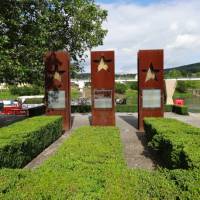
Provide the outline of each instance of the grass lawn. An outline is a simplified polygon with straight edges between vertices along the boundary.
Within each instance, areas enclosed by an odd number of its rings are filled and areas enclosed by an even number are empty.
[[[137,96],[138,94],[137,90],[135,90],[127,89],[125,94],[125,98],[127,98],[127,105],[137,105],[137,103],[138,99],[137,101],[138,96]]]

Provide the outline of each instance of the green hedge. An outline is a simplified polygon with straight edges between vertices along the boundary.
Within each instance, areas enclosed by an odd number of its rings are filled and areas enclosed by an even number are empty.
[[[89,105],[76,105],[74,106],[75,105],[71,106],[71,112],[74,113],[86,113],[91,112],[91,106]],[[137,112],[137,105],[116,105],[116,112]]]
[[[149,146],[158,152],[164,163],[167,167],[172,168],[200,168],[200,129],[191,126],[182,122],[178,121],[174,119],[154,118],[146,118],[144,121],[144,126],[147,137],[149,141]]]
[[[86,113],[91,112],[91,106],[89,105],[72,105],[71,108],[71,112],[74,113]]]
[[[12,85],[14,86],[9,86],[9,89],[12,95],[24,96],[29,95],[35,95],[44,94],[44,88],[40,87],[36,85],[29,85],[20,87],[16,86]]]
[[[188,107],[186,106],[173,105],[172,110],[172,112],[174,112],[181,115],[188,115]]]
[[[149,171],[132,169],[128,169],[124,161],[123,156],[122,146],[118,129],[110,127],[83,127],[75,131],[64,143],[59,149],[56,154],[39,167],[33,171],[23,170],[10,170],[6,169],[0,170],[0,199],[28,199],[32,200],[39,199],[85,199],[90,200],[94,199],[105,200],[109,199],[118,200],[147,200],[152,199],[159,200],[168,200],[187,199],[198,200],[200,194],[199,181],[199,171],[175,170],[163,170]]]
[[[138,105],[116,105],[116,112],[137,112],[137,108],[138,110],[137,106]]]
[[[167,112],[172,112],[173,105],[164,105],[164,111]]]
[[[62,121],[61,117],[55,116],[43,116],[41,117],[35,117],[27,119],[21,121],[0,129],[0,168],[4,167],[13,168],[19,168],[24,166],[30,161],[44,149],[59,137],[62,133]]]

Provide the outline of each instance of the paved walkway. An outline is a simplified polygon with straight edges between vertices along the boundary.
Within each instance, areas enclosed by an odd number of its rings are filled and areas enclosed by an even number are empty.
[[[184,122],[197,127],[200,127],[200,114],[198,113],[189,113],[189,115],[180,115],[170,112],[166,112],[164,116],[169,118],[173,118]]]
[[[0,128],[4,126],[6,126],[18,121],[22,120],[26,118],[26,116],[22,116],[16,115],[18,116],[14,115],[1,115],[0,113]]]
[[[155,168],[156,168],[156,163],[155,159],[148,148],[146,138],[144,132],[139,132],[137,129],[137,119],[136,114],[129,114],[131,115],[123,114],[119,114],[116,121],[117,123],[117,127],[119,127],[123,146],[124,156],[127,163],[128,167],[133,168],[147,169],[151,170]]]

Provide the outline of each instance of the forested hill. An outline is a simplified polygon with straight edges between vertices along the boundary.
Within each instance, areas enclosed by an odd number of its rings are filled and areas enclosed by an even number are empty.
[[[200,63],[193,63],[195,64],[190,64],[177,67],[169,68],[170,69],[165,69],[166,72],[168,72],[175,69],[176,70],[182,71],[186,71],[191,73],[195,73],[200,72]]]
[[[164,70],[165,72],[165,76],[168,77],[172,77],[170,78],[177,77],[186,77],[190,76],[195,77],[195,76],[200,77],[200,63],[193,63],[195,64],[190,64],[177,67],[169,68]],[[115,74],[115,78],[117,79],[121,78],[122,79],[131,79],[135,78],[135,74],[130,74],[126,73],[128,74]],[[82,79],[90,79],[90,73],[82,73],[78,74],[75,74],[73,78]]]

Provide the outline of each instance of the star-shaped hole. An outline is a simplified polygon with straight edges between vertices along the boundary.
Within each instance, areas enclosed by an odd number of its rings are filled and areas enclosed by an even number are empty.
[[[147,71],[146,75],[145,82],[152,80],[156,80],[157,82],[158,78],[157,80],[157,75],[156,74],[159,70],[154,69],[153,64],[151,63],[148,70],[142,70],[146,72]]]

